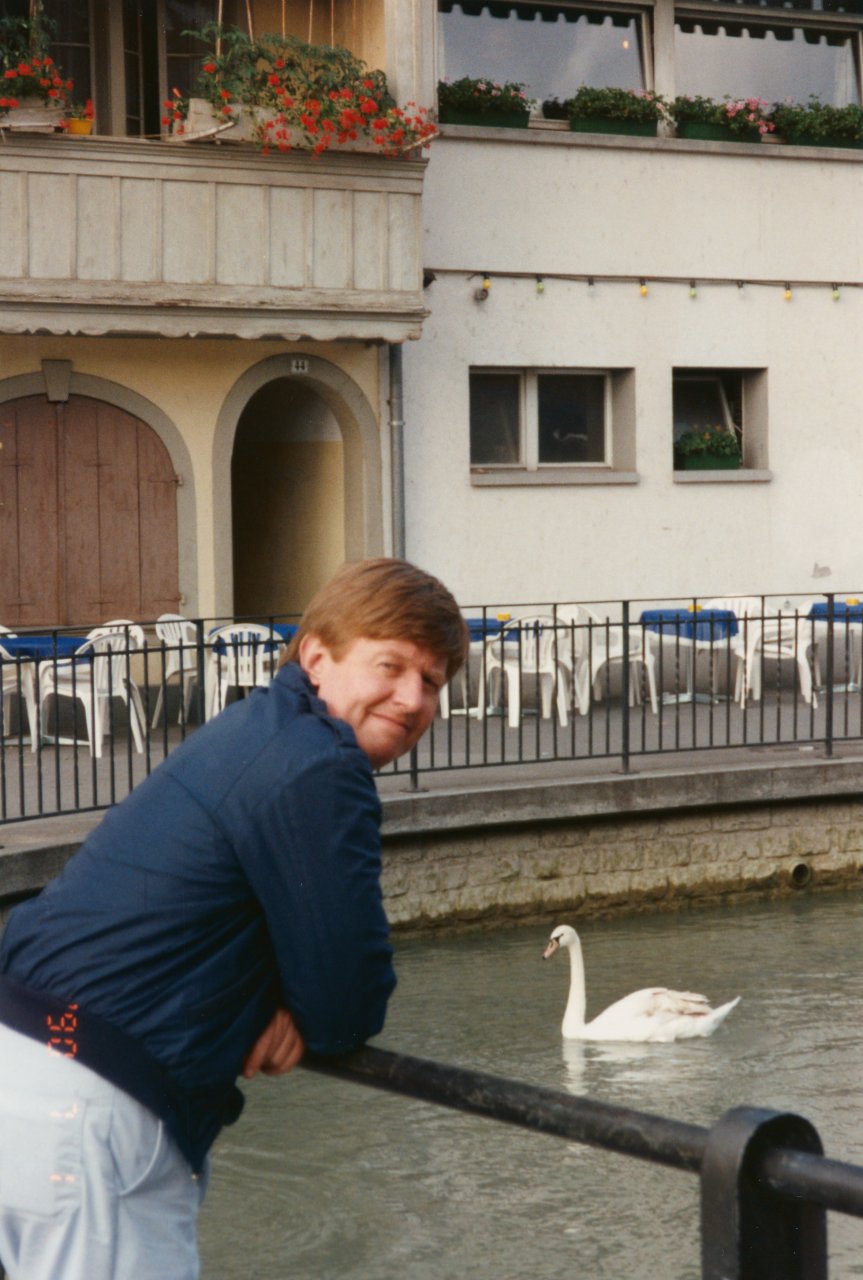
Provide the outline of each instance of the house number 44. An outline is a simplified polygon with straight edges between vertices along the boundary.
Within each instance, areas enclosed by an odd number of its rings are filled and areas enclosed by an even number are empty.
[[[305,358],[295,358],[291,360],[291,372],[294,374],[307,374],[309,370],[309,361]]]

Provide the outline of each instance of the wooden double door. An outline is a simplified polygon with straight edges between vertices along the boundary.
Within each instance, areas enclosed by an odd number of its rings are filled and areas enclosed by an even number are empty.
[[[111,404],[77,395],[60,404],[35,395],[0,405],[0,622],[7,627],[79,625],[89,627],[116,617],[145,621],[179,609],[176,475],[163,442],[147,424]]]

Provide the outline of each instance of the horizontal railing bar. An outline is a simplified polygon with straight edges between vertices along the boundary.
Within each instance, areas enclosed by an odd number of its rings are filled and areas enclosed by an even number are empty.
[[[307,1055],[302,1065],[318,1073],[344,1079],[610,1151],[699,1174],[710,1131],[704,1127],[478,1071],[366,1046],[339,1059]],[[814,1203],[837,1212],[863,1218],[863,1168],[809,1153],[775,1149],[764,1155],[761,1170],[764,1180],[777,1194]]]
[[[307,1056],[303,1065],[313,1070],[448,1107],[677,1168],[698,1172],[709,1131],[699,1126],[673,1120],[470,1069],[366,1046],[338,1059]]]
[[[775,1150],[764,1155],[762,1171],[766,1183],[778,1194],[815,1203],[834,1211],[857,1217],[863,1217],[863,1168],[807,1152],[786,1150]]]

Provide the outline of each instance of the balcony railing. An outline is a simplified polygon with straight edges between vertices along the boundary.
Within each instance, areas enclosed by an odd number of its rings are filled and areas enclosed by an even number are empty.
[[[385,769],[381,775],[415,787],[424,773],[480,767],[545,766],[554,761],[581,763],[603,761],[626,770],[632,759],[720,751],[729,753],[797,744],[829,756],[842,744],[863,742],[863,606],[856,595],[832,594],[808,601],[756,596],[707,601],[634,601],[465,608],[472,639],[469,663],[443,694],[440,714],[412,755]],[[120,799],[190,733],[226,703],[268,681],[295,622],[271,618],[239,629],[255,633],[247,643],[237,631],[216,638],[217,619],[186,621],[181,636],[160,639],[154,624],[124,631],[118,656],[96,673],[97,658],[84,652],[70,661],[87,637],[60,630],[0,635],[4,735],[0,744],[0,822],[104,808]]]
[[[420,209],[424,161],[367,154],[261,156],[249,145],[177,144],[165,141],[7,134],[4,139],[0,192],[3,232],[0,242],[0,333],[80,333],[338,340],[357,339],[399,341],[419,336],[423,314]]]

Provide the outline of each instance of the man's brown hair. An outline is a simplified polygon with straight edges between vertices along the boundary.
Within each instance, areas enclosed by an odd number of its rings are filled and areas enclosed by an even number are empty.
[[[280,662],[298,661],[300,643],[305,635],[317,635],[338,661],[357,638],[406,640],[429,650],[445,659],[448,681],[466,660],[469,642],[468,630],[453,596],[439,580],[407,561],[389,558],[377,558],[344,565],[315,595],[303,614],[297,630]]]

